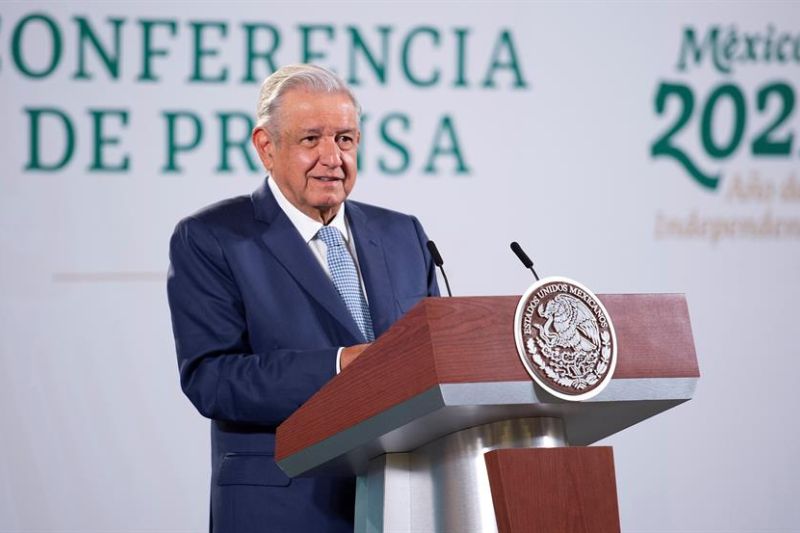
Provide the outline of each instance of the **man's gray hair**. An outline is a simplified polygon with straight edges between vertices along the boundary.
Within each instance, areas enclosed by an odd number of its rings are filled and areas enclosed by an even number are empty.
[[[344,93],[351,99],[356,110],[357,118],[360,118],[360,107],[353,93],[341,78],[327,69],[312,64],[293,64],[281,67],[265,79],[261,87],[256,112],[256,128],[262,128],[274,135],[278,134],[277,123],[282,97],[288,91],[299,88],[313,92],[326,93]]]

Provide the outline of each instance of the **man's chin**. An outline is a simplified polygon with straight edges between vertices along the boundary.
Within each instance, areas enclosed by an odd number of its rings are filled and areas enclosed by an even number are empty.
[[[314,203],[312,208],[321,214],[324,222],[328,222],[338,213],[340,208],[346,197],[342,196],[341,197],[337,196],[337,197],[328,198]]]
[[[318,209],[337,209],[345,200],[347,196],[340,192],[329,194],[322,194],[317,196],[316,201],[312,204]]]

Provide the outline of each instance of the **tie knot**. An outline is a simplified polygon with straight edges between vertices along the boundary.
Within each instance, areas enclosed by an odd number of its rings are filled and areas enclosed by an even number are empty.
[[[344,244],[344,240],[342,234],[337,228],[330,226],[324,226],[317,232],[317,237],[321,239],[329,248],[343,246]]]

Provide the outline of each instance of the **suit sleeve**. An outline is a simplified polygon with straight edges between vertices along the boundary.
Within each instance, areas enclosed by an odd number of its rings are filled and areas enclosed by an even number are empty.
[[[212,231],[201,220],[189,218],[178,224],[170,242],[170,265],[167,286],[182,389],[201,414],[212,419],[272,426],[279,424],[335,375],[336,346],[309,350],[277,349],[262,353],[252,353],[250,346],[243,300],[221,246]]]

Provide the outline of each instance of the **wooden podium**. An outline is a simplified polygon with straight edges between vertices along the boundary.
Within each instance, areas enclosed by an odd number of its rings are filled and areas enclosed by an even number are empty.
[[[598,295],[615,323],[619,355],[614,378],[600,394],[582,403],[557,399],[532,382],[517,354],[512,325],[518,297],[425,298],[344,371],[328,383],[277,429],[276,462],[290,476],[352,474],[357,476],[356,531],[396,533],[449,532],[619,532],[619,519],[611,448],[586,446],[692,398],[699,374],[685,296],[659,293],[628,295]]]

